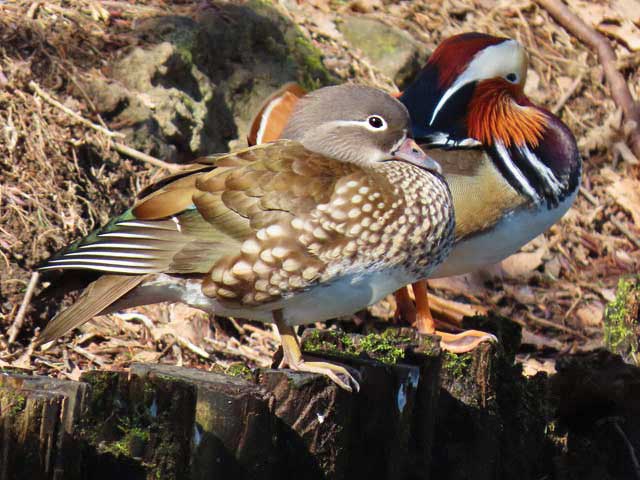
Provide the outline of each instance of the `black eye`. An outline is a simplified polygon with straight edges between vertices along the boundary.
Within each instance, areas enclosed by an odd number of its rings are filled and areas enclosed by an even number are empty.
[[[382,128],[385,124],[384,120],[380,117],[375,115],[368,117],[368,122],[370,126],[376,129],[378,129]]]
[[[518,79],[518,75],[515,73],[510,73],[505,76],[506,80],[512,83],[517,83]]]

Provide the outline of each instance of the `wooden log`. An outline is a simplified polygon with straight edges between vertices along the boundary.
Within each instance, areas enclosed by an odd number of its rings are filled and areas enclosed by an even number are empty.
[[[526,380],[512,361],[517,342],[503,331],[500,345],[486,345],[468,355],[443,355],[435,338],[418,336],[413,330],[392,329],[380,335],[351,335],[308,329],[303,336],[304,354],[347,365],[360,380],[360,393],[344,392],[323,376],[280,370],[266,369],[234,377],[211,372],[161,365],[133,364],[129,372],[85,372],[80,383],[14,374],[0,375],[0,478],[69,479],[225,478],[242,479],[388,479],[413,480],[434,478],[473,479],[541,478],[553,472],[551,458],[559,452],[549,447],[552,440],[545,432],[551,428],[545,378]]]
[[[81,378],[91,389],[90,398],[79,428],[79,442],[82,446],[81,459],[84,478],[98,478],[111,479],[121,477],[129,479],[166,478],[188,478],[191,446],[194,435],[194,420],[196,401],[196,390],[193,385],[168,375],[157,374],[144,376],[125,372],[101,372],[93,371],[84,373]]]
[[[438,392],[436,383],[440,351],[433,339],[421,338],[412,330],[390,329],[385,334],[359,335],[349,335],[309,329],[303,334],[303,350],[308,354],[312,354],[345,364],[357,371],[361,380],[361,392],[350,396],[352,412],[351,419],[350,447],[343,451],[349,462],[349,466],[344,475],[336,475],[335,478],[428,478],[431,434],[415,421],[421,421],[432,431],[434,407]],[[421,375],[426,375],[423,383]]]
[[[547,397],[547,381],[544,375],[531,379],[523,378],[520,366],[513,363],[520,340],[520,328],[506,319],[491,316],[476,318],[465,326],[494,333],[500,339],[498,344],[483,344],[472,352],[460,355],[445,353],[443,361],[440,382],[441,392],[438,405],[431,472],[432,478],[465,479],[472,477],[476,480],[513,479],[538,479],[551,474],[553,463],[549,461],[557,452],[547,430],[552,420]]]
[[[86,400],[87,386],[81,383],[27,375],[3,373],[0,377],[0,479],[7,480],[20,478],[39,479],[72,479],[80,478],[80,471],[76,461],[73,437],[76,427],[76,422]]]
[[[277,448],[278,431],[276,418],[271,414],[269,402],[271,398],[265,391],[257,386],[251,377],[247,378],[237,377],[193,369],[162,365],[132,364],[131,373],[146,378],[167,377],[185,382],[194,387],[196,391],[196,399],[190,462],[190,478],[195,479],[228,478],[239,479],[263,479],[275,478],[281,459],[280,452]]]

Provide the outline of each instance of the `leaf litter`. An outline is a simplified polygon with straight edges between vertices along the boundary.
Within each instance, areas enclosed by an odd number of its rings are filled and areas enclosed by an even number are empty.
[[[94,124],[109,127],[93,109],[91,99],[84,95],[77,79],[85,74],[102,75],[108,60],[140,41],[129,33],[139,19],[156,15],[190,15],[196,7],[157,0],[130,2],[77,0],[0,3],[0,263],[0,364],[76,380],[82,371],[93,368],[125,368],[133,361],[178,363],[212,369],[245,362],[253,366],[268,366],[278,343],[271,326],[214,317],[184,306],[154,305],[95,319],[74,335],[44,351],[32,350],[33,335],[61,305],[35,304],[17,343],[9,346],[4,334],[13,322],[32,268],[51,253],[101,224],[127,206],[137,191],[165,174],[161,169],[136,162],[117,154],[108,136],[68,116],[35,94],[29,83],[35,79],[43,90]],[[640,166],[623,148],[628,130],[607,89],[596,57],[552,20],[545,10],[528,0],[493,2],[478,0],[410,1],[395,2],[315,0],[311,2],[284,1],[278,7],[297,23],[324,55],[324,64],[343,79],[370,84],[393,92],[399,89],[358,50],[345,43],[335,26],[344,14],[364,15],[405,30],[430,51],[445,37],[466,31],[482,31],[518,39],[530,53],[528,93],[535,102],[557,113],[576,135],[585,164],[581,191],[572,210],[555,226],[500,266],[459,277],[431,281],[434,294],[478,309],[489,308],[523,326],[524,347],[518,358],[528,372],[553,371],[557,352],[573,352],[601,347],[603,306],[612,299],[619,276],[639,271]],[[611,39],[623,72],[635,98],[640,95],[637,0],[601,2],[597,10],[578,8],[581,0],[572,0],[569,5]],[[371,309],[385,321],[394,309],[392,297]]]

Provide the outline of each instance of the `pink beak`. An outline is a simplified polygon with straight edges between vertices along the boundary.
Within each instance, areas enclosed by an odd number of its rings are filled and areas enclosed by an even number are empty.
[[[407,162],[422,168],[442,174],[442,169],[439,163],[427,155],[413,139],[407,138],[396,151],[392,152],[392,154],[395,159]]]

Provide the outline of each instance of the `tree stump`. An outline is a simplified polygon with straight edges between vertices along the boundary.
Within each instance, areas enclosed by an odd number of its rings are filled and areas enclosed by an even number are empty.
[[[236,376],[172,366],[133,364],[128,372],[85,371],[79,383],[0,371],[0,480],[20,478],[88,480],[113,479],[279,479],[419,480],[440,478],[485,480],[554,478],[560,480],[631,478],[637,472],[634,461],[639,440],[636,401],[640,370],[611,354],[559,362],[559,373],[550,383],[543,374],[527,380],[513,360],[519,332],[510,330],[508,321],[491,318],[476,319],[473,327],[493,331],[501,338],[499,345],[487,344],[466,355],[442,354],[436,340],[405,329],[389,329],[381,334],[357,335],[307,329],[303,336],[304,355],[344,364],[360,379],[361,392],[350,394],[319,375],[272,369],[246,370]]]
[[[79,478],[79,469],[76,463],[75,447],[73,437],[75,433],[75,420],[83,409],[87,394],[87,385],[83,383],[17,374],[0,374],[0,480],[10,480],[18,478],[41,479],[72,479]]]

